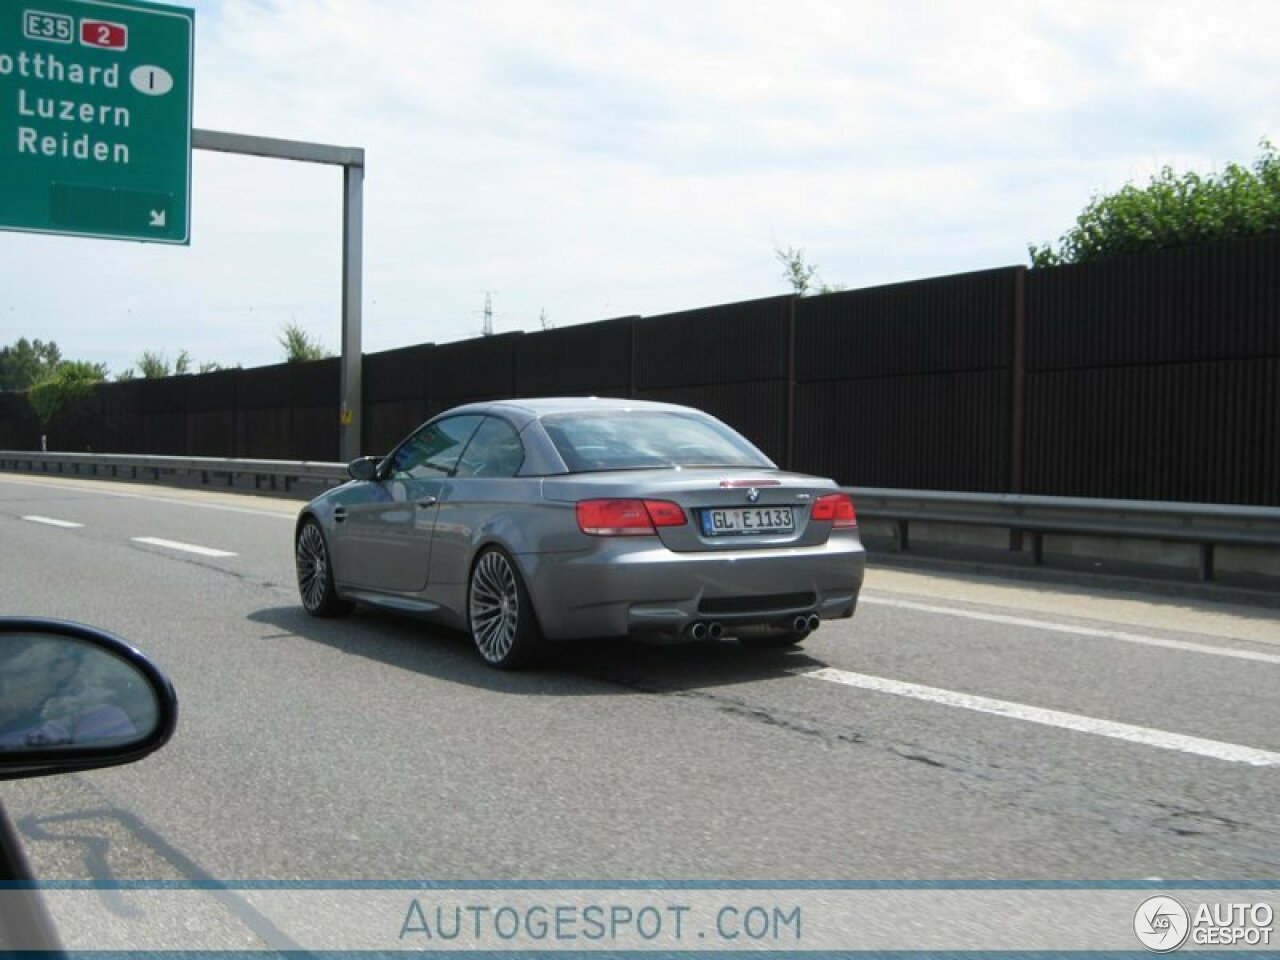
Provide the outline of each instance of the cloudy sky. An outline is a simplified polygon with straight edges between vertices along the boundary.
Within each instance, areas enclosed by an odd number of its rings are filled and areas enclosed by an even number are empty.
[[[854,288],[1027,262],[1027,243],[1057,240],[1092,195],[1145,179],[1164,165],[1206,171],[1255,159],[1262,136],[1280,142],[1280,2],[1239,0],[1007,0],[646,0],[196,0],[195,127],[357,147],[366,150],[364,351],[466,338],[480,332],[485,295],[491,293],[497,332],[568,325],[630,314],[648,315],[786,292],[774,248],[801,247],[826,281]],[[247,367],[280,361],[280,330],[292,321],[335,349],[340,341],[341,171],[331,167],[195,152],[191,245],[178,247],[0,232],[0,345],[24,337],[56,340],[67,357],[105,362],[118,373],[147,351]]]

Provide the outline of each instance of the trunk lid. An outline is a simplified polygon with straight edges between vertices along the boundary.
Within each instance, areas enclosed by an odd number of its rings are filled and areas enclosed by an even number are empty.
[[[840,491],[833,481],[784,471],[717,467],[673,470],[636,470],[580,474],[544,480],[544,497],[549,500],[571,502],[593,499],[629,499],[658,500],[676,503],[683,509],[688,521],[680,526],[658,526],[656,532],[664,546],[678,552],[719,551],[816,546],[826,542],[832,530],[832,522],[812,519],[813,505],[820,497]]]

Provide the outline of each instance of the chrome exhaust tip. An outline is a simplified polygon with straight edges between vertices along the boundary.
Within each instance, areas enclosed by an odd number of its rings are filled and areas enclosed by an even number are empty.
[[[707,634],[711,640],[719,640],[723,635],[723,627],[721,623],[717,621],[712,621],[707,628]]]
[[[793,621],[792,626],[793,632],[802,633],[807,632],[810,628],[808,618],[802,614],[796,616]]]
[[[815,614],[808,615],[807,621],[807,630],[811,632],[815,631],[820,625],[821,621],[819,615]]]
[[[707,637],[708,629],[706,624],[700,621],[692,624],[689,628],[689,633],[692,639],[696,641],[704,640]]]

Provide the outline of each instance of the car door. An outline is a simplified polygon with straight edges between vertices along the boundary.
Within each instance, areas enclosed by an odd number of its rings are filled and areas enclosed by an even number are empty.
[[[417,593],[426,588],[430,569],[431,543],[444,482],[452,476],[462,451],[482,419],[481,415],[461,415],[430,422],[398,446],[383,464],[379,480],[371,484],[369,501],[348,505],[338,525],[338,549],[343,557],[338,571],[342,581],[356,587],[396,593]]]
[[[430,578],[432,586],[464,584],[468,579],[472,547],[480,526],[494,519],[495,512],[510,508],[519,497],[518,485],[534,483],[513,479],[524,462],[524,450],[517,431],[510,423],[498,417],[488,416],[475,432],[456,466],[453,477],[445,482],[439,505],[433,539]]]

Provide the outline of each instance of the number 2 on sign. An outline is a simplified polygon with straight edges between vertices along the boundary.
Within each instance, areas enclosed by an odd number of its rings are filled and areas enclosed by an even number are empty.
[[[104,21],[84,19],[80,23],[80,41],[82,45],[115,50],[123,50],[127,48],[127,40],[128,34],[127,27],[121,24]]]

